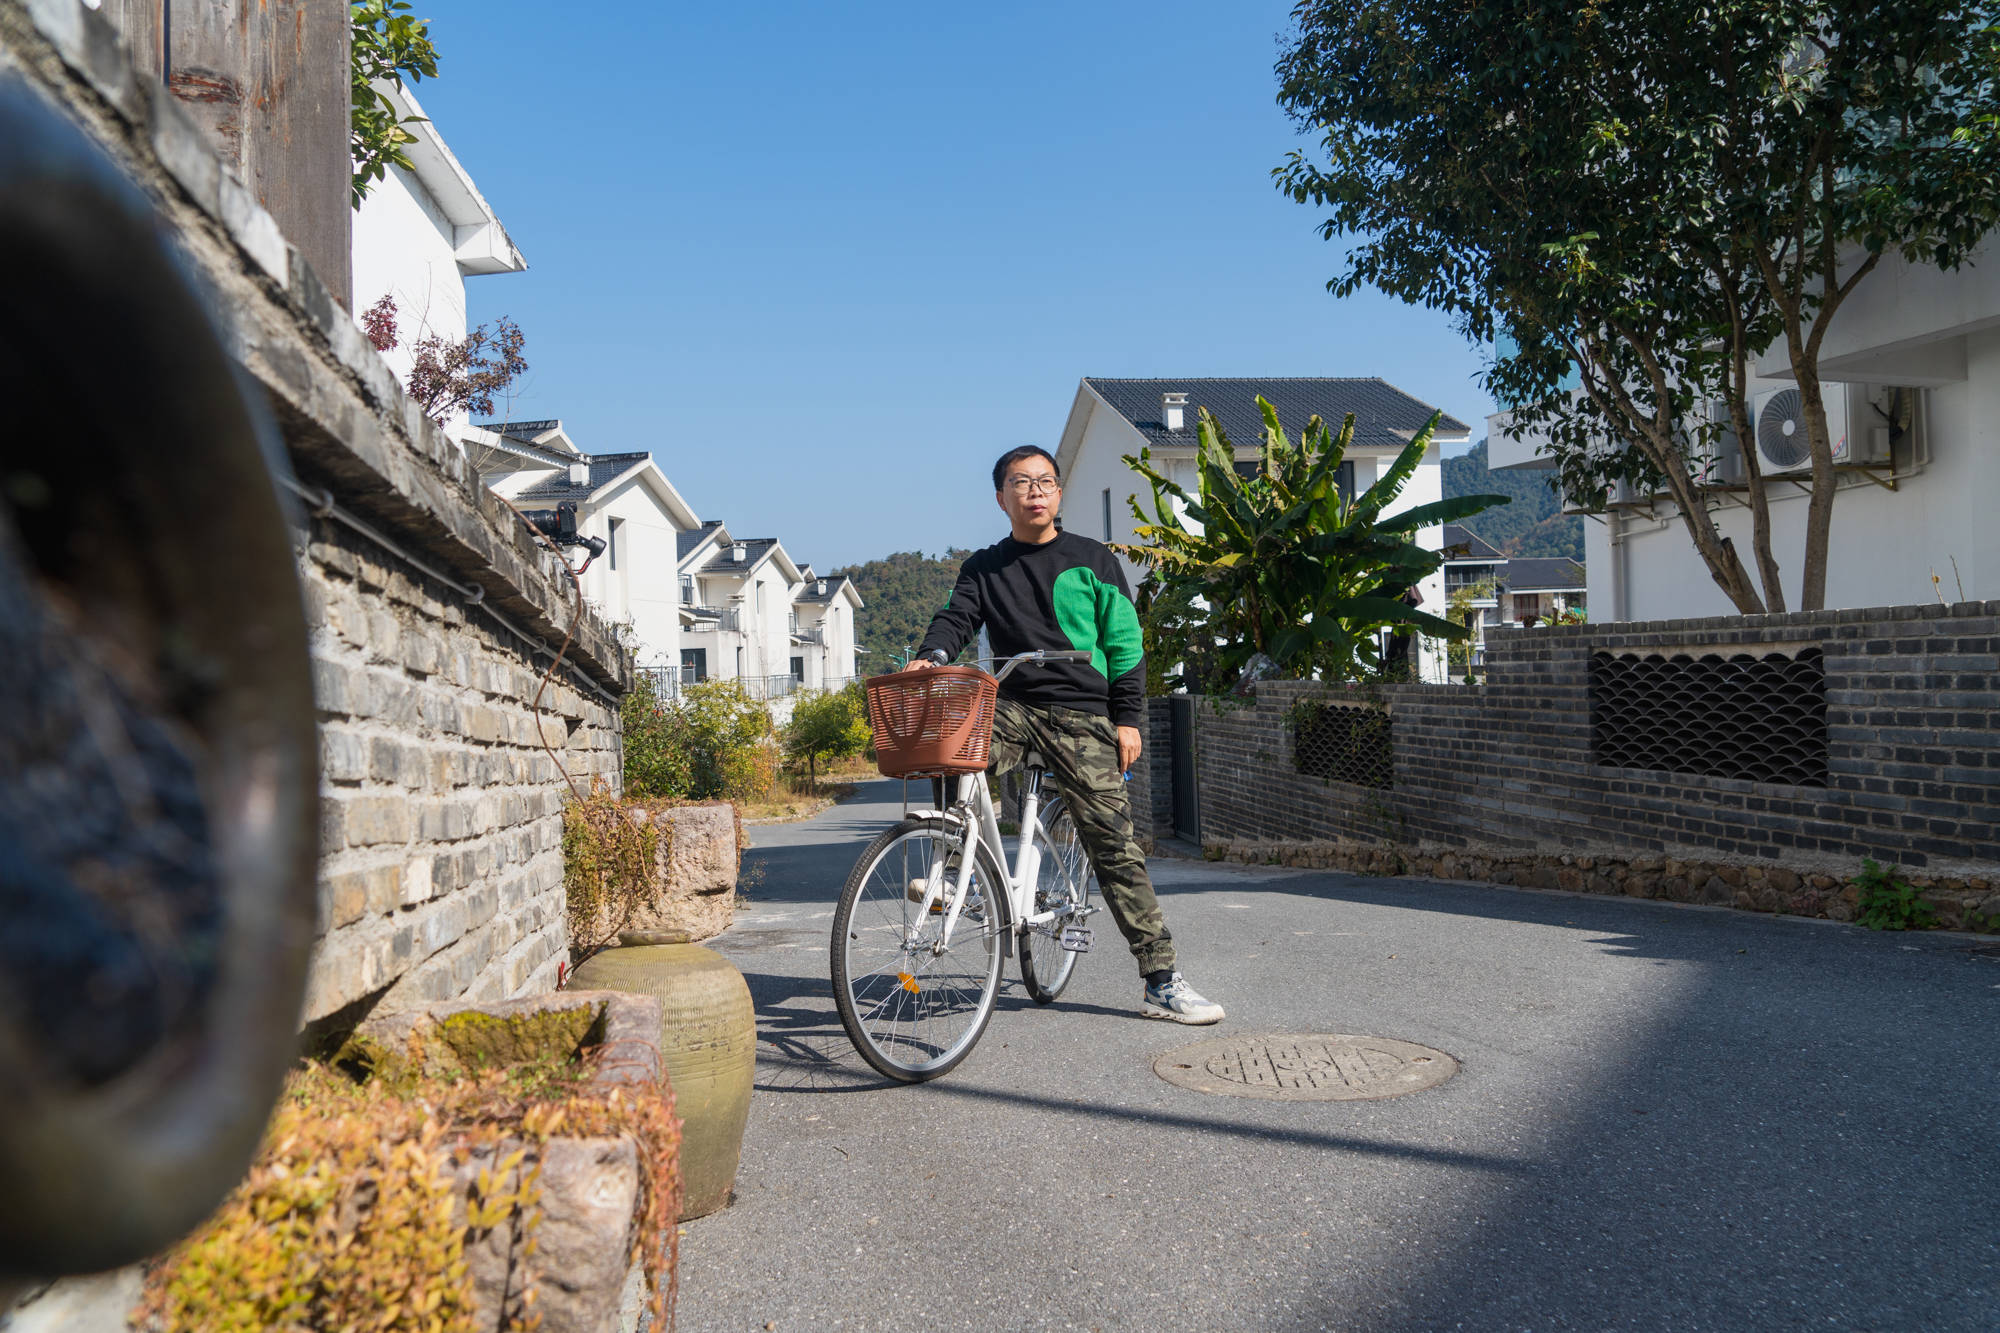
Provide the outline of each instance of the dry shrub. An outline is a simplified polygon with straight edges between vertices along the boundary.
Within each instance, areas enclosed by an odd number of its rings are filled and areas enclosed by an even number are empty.
[[[590,1086],[591,1056],[587,1050],[564,1078],[499,1069],[450,1077],[422,1072],[423,1059],[397,1063],[398,1076],[357,1082],[343,1066],[307,1063],[292,1074],[249,1174],[208,1223],[150,1266],[135,1322],[151,1330],[251,1333],[255,1330],[351,1330],[355,1333],[461,1333],[475,1327],[466,1251],[499,1227],[520,1238],[521,1278],[502,1303],[501,1329],[531,1329],[539,1323],[531,1283],[542,1149],[554,1137],[624,1137],[636,1142],[641,1166],[641,1217],[631,1257],[647,1274],[654,1327],[668,1328],[676,1282],[680,1128],[668,1089],[658,1084]],[[464,1193],[456,1172],[483,1150],[493,1158]]]
[[[578,963],[616,942],[617,936],[658,896],[658,868],[662,851],[671,852],[671,826],[664,830],[656,820],[634,818],[635,811],[604,783],[594,781],[589,797],[565,803],[563,840],[566,911],[572,962]]]

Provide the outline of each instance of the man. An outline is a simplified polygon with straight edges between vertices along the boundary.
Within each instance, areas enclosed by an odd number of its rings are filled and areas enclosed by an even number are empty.
[[[1064,795],[1106,901],[1144,976],[1141,1014],[1189,1024],[1211,1024],[1224,1017],[1224,1009],[1197,994],[1175,969],[1175,950],[1134,835],[1122,774],[1140,758],[1145,679],[1141,630],[1118,562],[1103,544],[1057,528],[1060,482],[1054,458],[1036,446],[1022,446],[1004,454],[992,469],[997,502],[1010,521],[1011,536],[967,558],[946,606],[933,620],[909,671],[948,663],[985,626],[996,658],[1033,650],[1090,651],[1091,661],[1025,665],[1003,682],[996,712],[992,753],[996,773],[1015,768],[1030,747],[1044,756]]]

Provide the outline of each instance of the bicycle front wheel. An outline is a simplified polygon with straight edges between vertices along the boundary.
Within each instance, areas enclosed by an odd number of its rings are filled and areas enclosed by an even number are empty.
[[[938,820],[910,818],[885,831],[864,851],[845,884],[834,916],[830,962],[836,1002],[843,1025],[859,1053],[878,1073],[903,1082],[922,1082],[950,1071],[970,1053],[990,1018],[1001,980],[1006,880],[977,838],[963,839]],[[964,854],[974,858],[965,902],[948,943],[942,939],[946,911],[921,907],[925,884],[940,876],[948,894]]]
[[[1052,910],[1055,914],[1048,922],[1025,924],[1020,931],[1020,966],[1025,989],[1038,1004],[1049,1004],[1059,997],[1073,975],[1078,955],[1060,946],[1059,937],[1064,926],[1083,922],[1094,874],[1073,820],[1063,802],[1057,799],[1043,809],[1037,836],[1042,845],[1034,903],[1034,914]]]

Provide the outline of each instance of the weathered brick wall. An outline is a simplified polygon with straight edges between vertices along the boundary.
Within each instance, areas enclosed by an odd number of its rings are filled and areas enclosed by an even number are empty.
[[[303,1019],[454,998],[504,998],[552,988],[565,945],[560,886],[560,771],[538,744],[530,702],[548,656],[572,627],[571,582],[520,522],[483,488],[462,453],[408,400],[381,358],[156,76],[137,70],[103,15],[64,0],[0,0],[0,73],[76,122],[155,208],[230,353],[267,399],[295,475],[319,502],[297,517],[322,734],[323,810],[320,931]],[[588,613],[576,625],[567,668],[544,699],[548,739],[571,770],[616,779],[619,736],[614,700],[629,682],[630,664],[605,622]]]
[[[1490,637],[1484,686],[1393,686],[1344,697],[1388,708],[1393,723],[1394,786],[1382,791],[1305,776],[1294,769],[1289,712],[1302,697],[1334,697],[1309,682],[1266,684],[1253,708],[1203,701],[1198,754],[1204,841],[1299,840],[1504,853],[1697,857],[1846,875],[1866,856],[1940,877],[1992,880],[2000,870],[2000,602],[1499,632]],[[1593,652],[1678,654],[1792,651],[1808,645],[1824,653],[1829,745],[1828,786],[1820,788],[1598,766],[1592,753],[1588,667]]]
[[[531,705],[543,671],[513,639],[450,591],[337,525],[320,523],[303,561],[321,727],[323,788],[320,946],[306,1008],[314,1018],[381,991],[378,1013],[458,998],[486,1001],[553,990],[567,943],[563,915],[561,819],[565,768],[586,788],[592,778],[619,781],[617,714],[607,699],[566,679],[551,680],[539,724]]]

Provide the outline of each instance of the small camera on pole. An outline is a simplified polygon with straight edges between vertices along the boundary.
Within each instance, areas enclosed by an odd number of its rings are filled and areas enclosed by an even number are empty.
[[[589,553],[582,565],[575,567],[574,572],[580,575],[606,548],[605,538],[590,536],[579,536],[577,526],[577,505],[572,501],[562,501],[553,509],[522,510],[522,516],[537,530],[562,547],[581,547]]]

